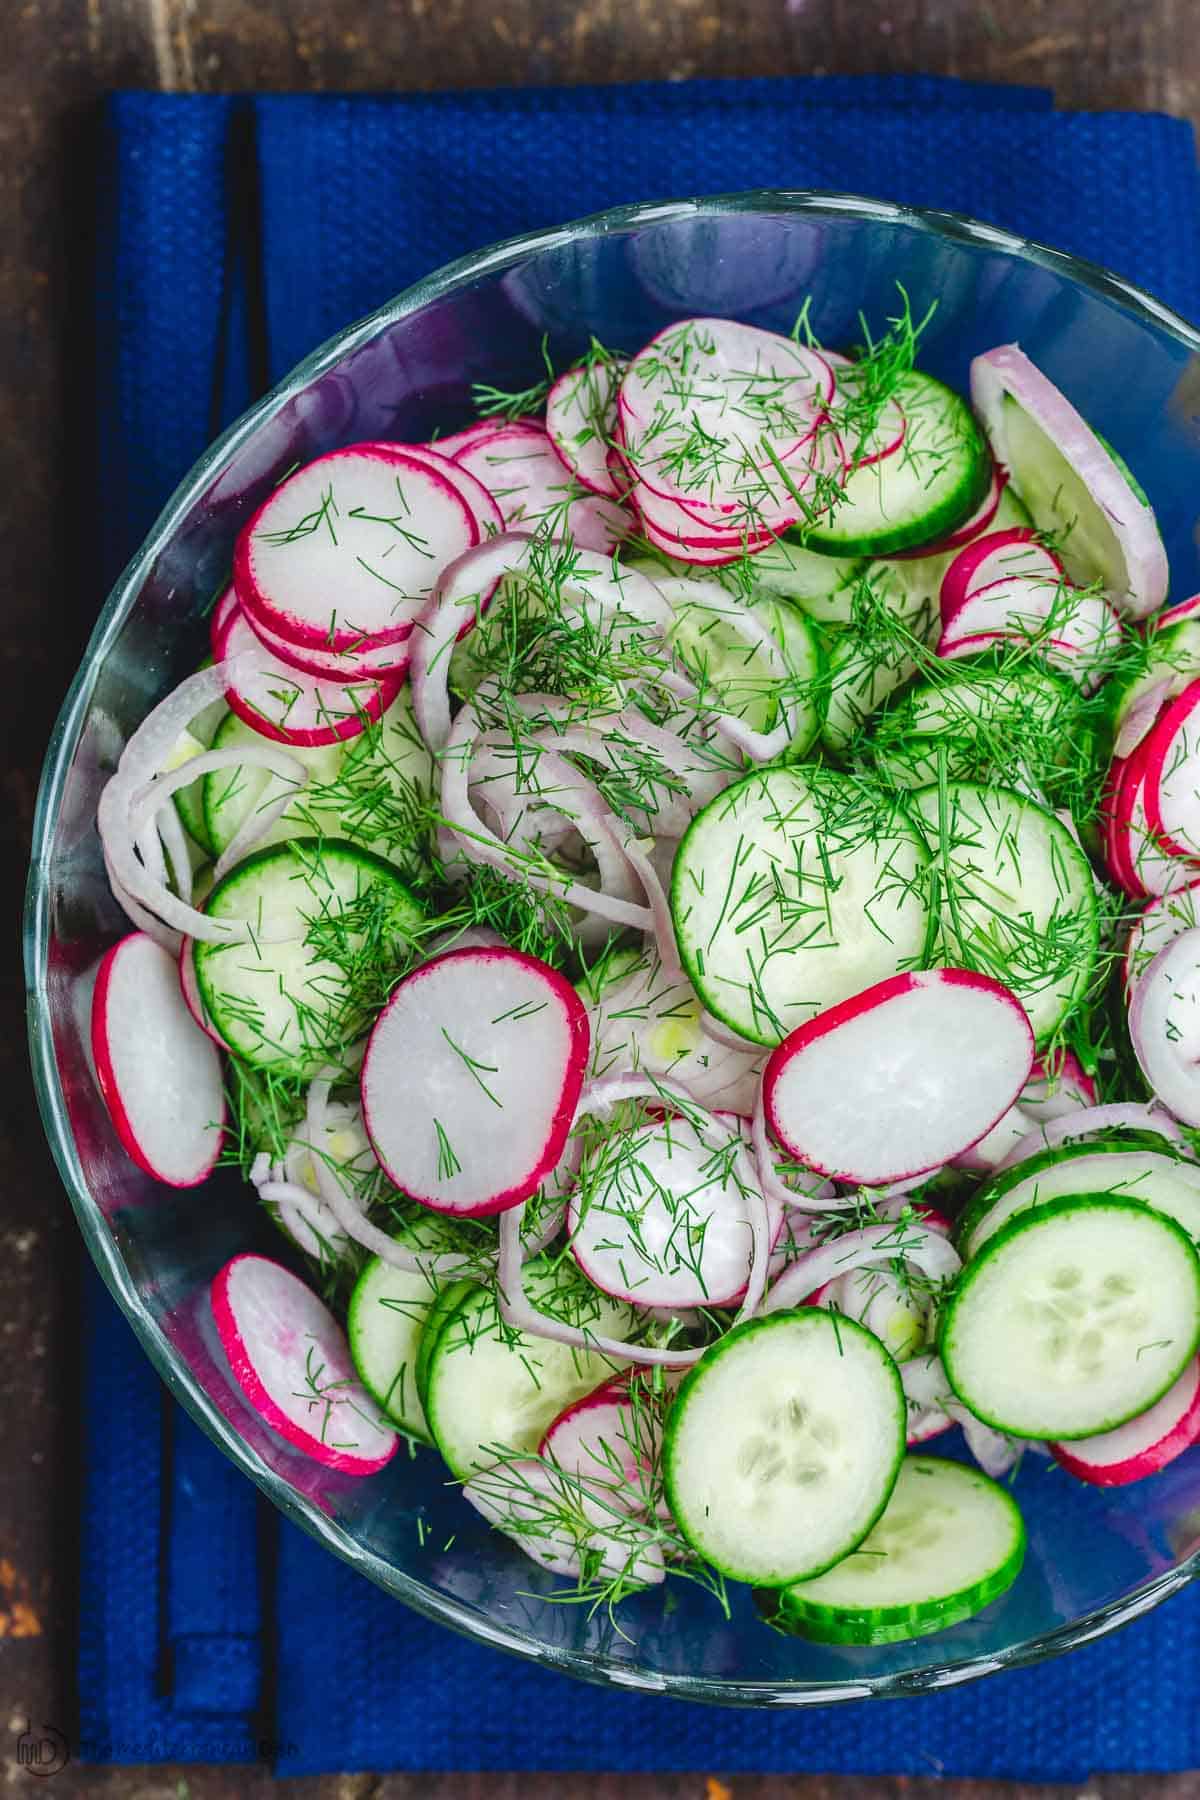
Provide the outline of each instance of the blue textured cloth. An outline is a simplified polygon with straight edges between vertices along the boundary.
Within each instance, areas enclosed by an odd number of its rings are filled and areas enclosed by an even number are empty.
[[[220,425],[317,342],[436,265],[485,242],[623,201],[764,186],[825,186],[970,213],[1109,264],[1193,317],[1200,313],[1200,189],[1189,127],[1155,115],[1056,115],[1042,90],[980,88],[929,78],[836,79],[404,97],[230,99],[123,95],[109,106],[101,163],[98,462],[105,575],[130,554],[162,500]],[[1080,1781],[1092,1770],[1200,1767],[1200,1593],[1193,1590],[1118,1636],[1054,1664],[917,1700],[794,1715],[725,1711],[585,1687],[467,1643],[396,1604],[259,1504],[253,1489],[171,1405],[96,1278],[89,1280],[85,1349],[86,1501],[82,1529],[81,1750],[93,1760],[251,1760],[272,1744],[283,1774],[357,1768],[843,1770]],[[246,281],[264,270],[261,305],[247,305]]]

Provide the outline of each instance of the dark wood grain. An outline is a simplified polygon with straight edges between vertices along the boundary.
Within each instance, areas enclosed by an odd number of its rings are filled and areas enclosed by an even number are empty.
[[[79,130],[96,96],[118,84],[183,89],[415,89],[793,73],[920,71],[1051,85],[1068,107],[1151,106],[1200,120],[1200,45],[1195,0],[713,0],[189,0],[6,0],[0,14],[0,571],[3,588],[4,756],[0,763],[6,907],[15,940],[37,771],[50,725],[99,598],[78,533],[87,294],[83,283],[88,173]],[[13,1791],[31,1780],[15,1763],[16,1740],[26,1721],[69,1719],[77,1465],[75,1232],[37,1122],[26,1069],[16,957],[0,988],[5,1010],[0,1038],[0,1348],[0,1727]],[[335,1777],[276,1786],[261,1770],[80,1770],[55,1777],[54,1795],[122,1796],[126,1800],[254,1800],[283,1791],[293,1800],[766,1800],[1028,1800],[1052,1790],[942,1781],[728,1778],[716,1771],[678,1777],[491,1776]],[[1086,1789],[1088,1800],[1200,1800],[1200,1775],[1097,1778]]]

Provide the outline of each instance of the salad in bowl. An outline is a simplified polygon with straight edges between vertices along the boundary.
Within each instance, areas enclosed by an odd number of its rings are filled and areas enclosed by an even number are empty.
[[[1027,1530],[1008,1479],[1026,1457],[1101,1489],[1156,1477],[1200,1437],[1200,1084],[1193,1047],[1200,999],[1200,600],[1168,604],[1168,560],[1132,445],[1110,445],[1017,343],[980,352],[960,393],[921,367],[933,303],[898,288],[895,307],[835,346],[819,343],[803,307],[789,332],[710,315],[678,318],[644,342],[600,343],[517,394],[480,381],[474,422],[416,443],[372,436],[303,460],[280,477],[238,532],[228,575],[209,597],[210,652],[127,737],[96,811],[108,885],[130,928],[79,982],[94,1077],[123,1150],[152,1181],[186,1191],[233,1165],[278,1245],[234,1254],[206,1285],[201,1329],[231,1396],[292,1457],[370,1483],[405,1446],[575,1600],[605,1611],[664,1583],[691,1582],[719,1609],[744,1585],[766,1629],[855,1650],[944,1631],[991,1607],[1022,1575]]]

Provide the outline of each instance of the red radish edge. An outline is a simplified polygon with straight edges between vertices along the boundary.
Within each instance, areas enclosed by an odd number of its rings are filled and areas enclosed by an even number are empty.
[[[1168,855],[1193,864],[1198,860],[1196,854],[1171,837],[1164,824],[1161,807],[1161,780],[1170,756],[1172,744],[1179,729],[1189,717],[1200,709],[1200,679],[1192,682],[1164,707],[1157,720],[1143,741],[1143,795],[1148,826],[1160,846]],[[1200,738],[1197,739],[1196,761],[1200,764]]]
[[[977,537],[959,551],[943,576],[940,593],[941,616],[944,628],[948,628],[971,596],[971,581],[978,568],[994,554],[1009,546],[1038,543],[1038,534],[1031,528],[1017,526]]]
[[[184,1180],[166,1176],[148,1160],[124,1102],[111,1055],[104,1023],[109,1002],[110,989],[119,956],[131,942],[145,938],[146,933],[134,932],[121,939],[106,952],[98,966],[92,996],[89,1034],[93,1065],[101,1094],[123,1148],[139,1168],[154,1180],[172,1188],[187,1189],[203,1185],[219,1161],[228,1106],[222,1093],[222,1110],[214,1140],[212,1158],[194,1175]],[[192,1016],[181,988],[181,993],[188,1016]],[[210,1031],[205,1034],[216,1043]]]
[[[290,1277],[309,1299],[329,1312],[306,1285],[282,1266],[252,1252],[242,1252],[229,1260],[214,1278],[210,1288],[210,1304],[219,1340],[233,1377],[252,1407],[275,1433],[325,1466],[351,1475],[371,1475],[386,1466],[400,1445],[397,1435],[385,1455],[375,1458],[357,1457],[323,1443],[283,1413],[263,1383],[248,1348],[228,1294],[234,1269],[249,1261],[268,1263]],[[332,1313],[328,1313],[331,1327],[341,1337],[341,1329]]]
[[[1200,1363],[1194,1359],[1170,1390],[1146,1414],[1093,1439],[1050,1444],[1052,1456],[1067,1471],[1091,1485],[1106,1487],[1126,1485],[1157,1473],[1200,1440]],[[1161,1411],[1163,1434],[1140,1449],[1130,1448],[1140,1435],[1137,1428]],[[1093,1460],[1079,1454],[1088,1445],[1101,1450]]]
[[[903,996],[936,985],[968,987],[989,993],[1020,1016],[1028,1044],[1028,1061],[1011,1093],[985,1127],[952,1154],[960,1155],[982,1139],[1014,1103],[1028,1079],[1034,1060],[1035,1039],[1026,1012],[1014,995],[1000,983],[977,971],[951,967],[894,975],[829,1008],[790,1033],[770,1054],[762,1074],[762,1097],[767,1124],[775,1140],[790,1155],[816,1173],[832,1179],[857,1179],[843,1170],[826,1167],[814,1161],[807,1149],[790,1140],[780,1121],[775,1101],[777,1087],[793,1057],[840,1027]],[[885,1177],[890,1182],[937,1169],[949,1158],[941,1157],[920,1168],[904,1169]]]
[[[947,555],[973,542],[976,537],[986,532],[993,521],[1009,479],[1007,471],[993,463],[992,481],[988,492],[977,511],[954,531],[938,541],[909,550],[893,552],[889,560],[906,560]]]
[[[382,1167],[397,1187],[421,1204],[456,1217],[484,1217],[522,1204],[561,1162],[587,1071],[590,1054],[590,1023],[587,1011],[573,986],[557,971],[530,954],[508,946],[498,947],[475,946],[450,950],[428,960],[402,979],[373,1027],[363,1059],[361,1078],[364,1127]],[[490,960],[515,959],[535,969],[562,1002],[570,1033],[571,1047],[559,1097],[552,1117],[550,1133],[532,1173],[523,1182],[472,1208],[444,1208],[437,1200],[410,1192],[395,1176],[381,1152],[372,1129],[366,1095],[368,1072],[377,1034],[397,994],[438,966],[463,958]]]
[[[268,628],[303,647],[307,645],[319,650],[359,648],[363,641],[361,634],[349,627],[332,631],[283,611],[261,592],[253,574],[252,544],[261,517],[276,500],[286,479],[268,494],[238,535],[233,558],[232,586],[242,606],[251,616],[261,617]],[[371,442],[364,445],[345,445],[304,465],[304,473],[323,463],[357,453],[417,469],[453,495],[469,527],[468,548],[480,541],[481,527],[458,486],[424,459],[409,457],[401,446]],[[412,629],[412,620],[371,636],[372,646],[403,642]]]
[[[402,674],[389,677],[376,676],[348,685],[367,690],[356,694],[360,709],[323,726],[288,728],[265,718],[231,680],[226,687],[226,701],[231,711],[260,736],[293,747],[314,748],[359,737],[368,724],[376,724],[395,699],[402,684]],[[249,618],[234,596],[234,606],[213,622],[213,659],[220,664],[232,654],[231,643],[237,633],[248,634],[266,657],[283,660],[255,634]],[[292,673],[297,686],[347,686],[346,678],[321,677],[296,667]]]

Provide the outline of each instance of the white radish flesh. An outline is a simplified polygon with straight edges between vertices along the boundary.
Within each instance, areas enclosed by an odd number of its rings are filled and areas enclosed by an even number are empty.
[[[482,537],[482,527],[454,484],[400,447],[370,443],[337,450],[314,460],[280,483],[241,532],[235,553],[234,582],[242,606],[274,632],[301,645],[326,650],[352,650],[402,642],[427,604],[441,569]]]
[[[397,986],[372,1031],[362,1069],[363,1114],[377,1156],[396,1186],[435,1210],[479,1215],[519,1205],[561,1161],[587,1065],[589,1032],[585,1008],[567,981],[538,959],[508,948],[452,950],[422,965]]]
[[[584,488],[609,499],[620,500],[621,490],[608,469],[608,450],[617,420],[617,395],[626,359],[605,357],[591,359],[582,366],[567,372],[553,384],[547,398],[545,428],[559,456]]]
[[[610,555],[629,532],[630,517],[614,501],[583,492],[540,423],[517,422],[458,453],[455,460],[479,480],[498,504],[506,530],[543,531],[553,537],[572,539],[580,548]]]
[[[326,1306],[294,1274],[267,1258],[252,1253],[235,1256],[215,1277],[210,1292],[212,1313],[220,1343],[235,1383],[264,1422],[288,1443],[328,1467],[354,1476],[374,1473],[389,1461],[398,1447],[398,1437],[357,1380],[343,1331]]]
[[[214,1044],[191,1015],[182,992],[178,967],[172,956],[144,933],[135,933],[109,950],[100,966],[92,999],[91,1047],[99,1085],[121,1142],[141,1169],[171,1187],[193,1187],[207,1179],[220,1154],[226,1111],[220,1058]]]
[[[745,1290],[753,1257],[753,1209],[764,1206],[740,1134],[714,1133],[685,1118],[669,1117],[632,1127],[591,1147],[587,1139],[579,1178],[568,1205],[568,1227],[573,1254],[586,1275],[600,1290],[640,1305],[683,1307],[733,1304]]]
[[[634,1515],[649,1511],[653,1470],[658,1458],[660,1434],[654,1416],[645,1402],[636,1401],[627,1383],[618,1380],[609,1382],[565,1409],[548,1429],[539,1448],[539,1455],[621,1510]]]
[[[348,683],[301,670],[281,660],[257,637],[238,608],[213,642],[216,661],[239,658],[236,673],[232,674],[225,694],[231,710],[260,735],[283,744],[313,747],[353,738],[378,719],[396,697],[399,680],[394,676]]]
[[[763,1077],[766,1119],[777,1141],[801,1163],[834,1178],[875,1186],[935,1168],[961,1154],[996,1124],[1025,1084],[1033,1062],[1033,1035],[1024,1009],[1009,991],[988,977],[958,968],[894,976],[822,1013],[789,1035],[772,1053]]]

